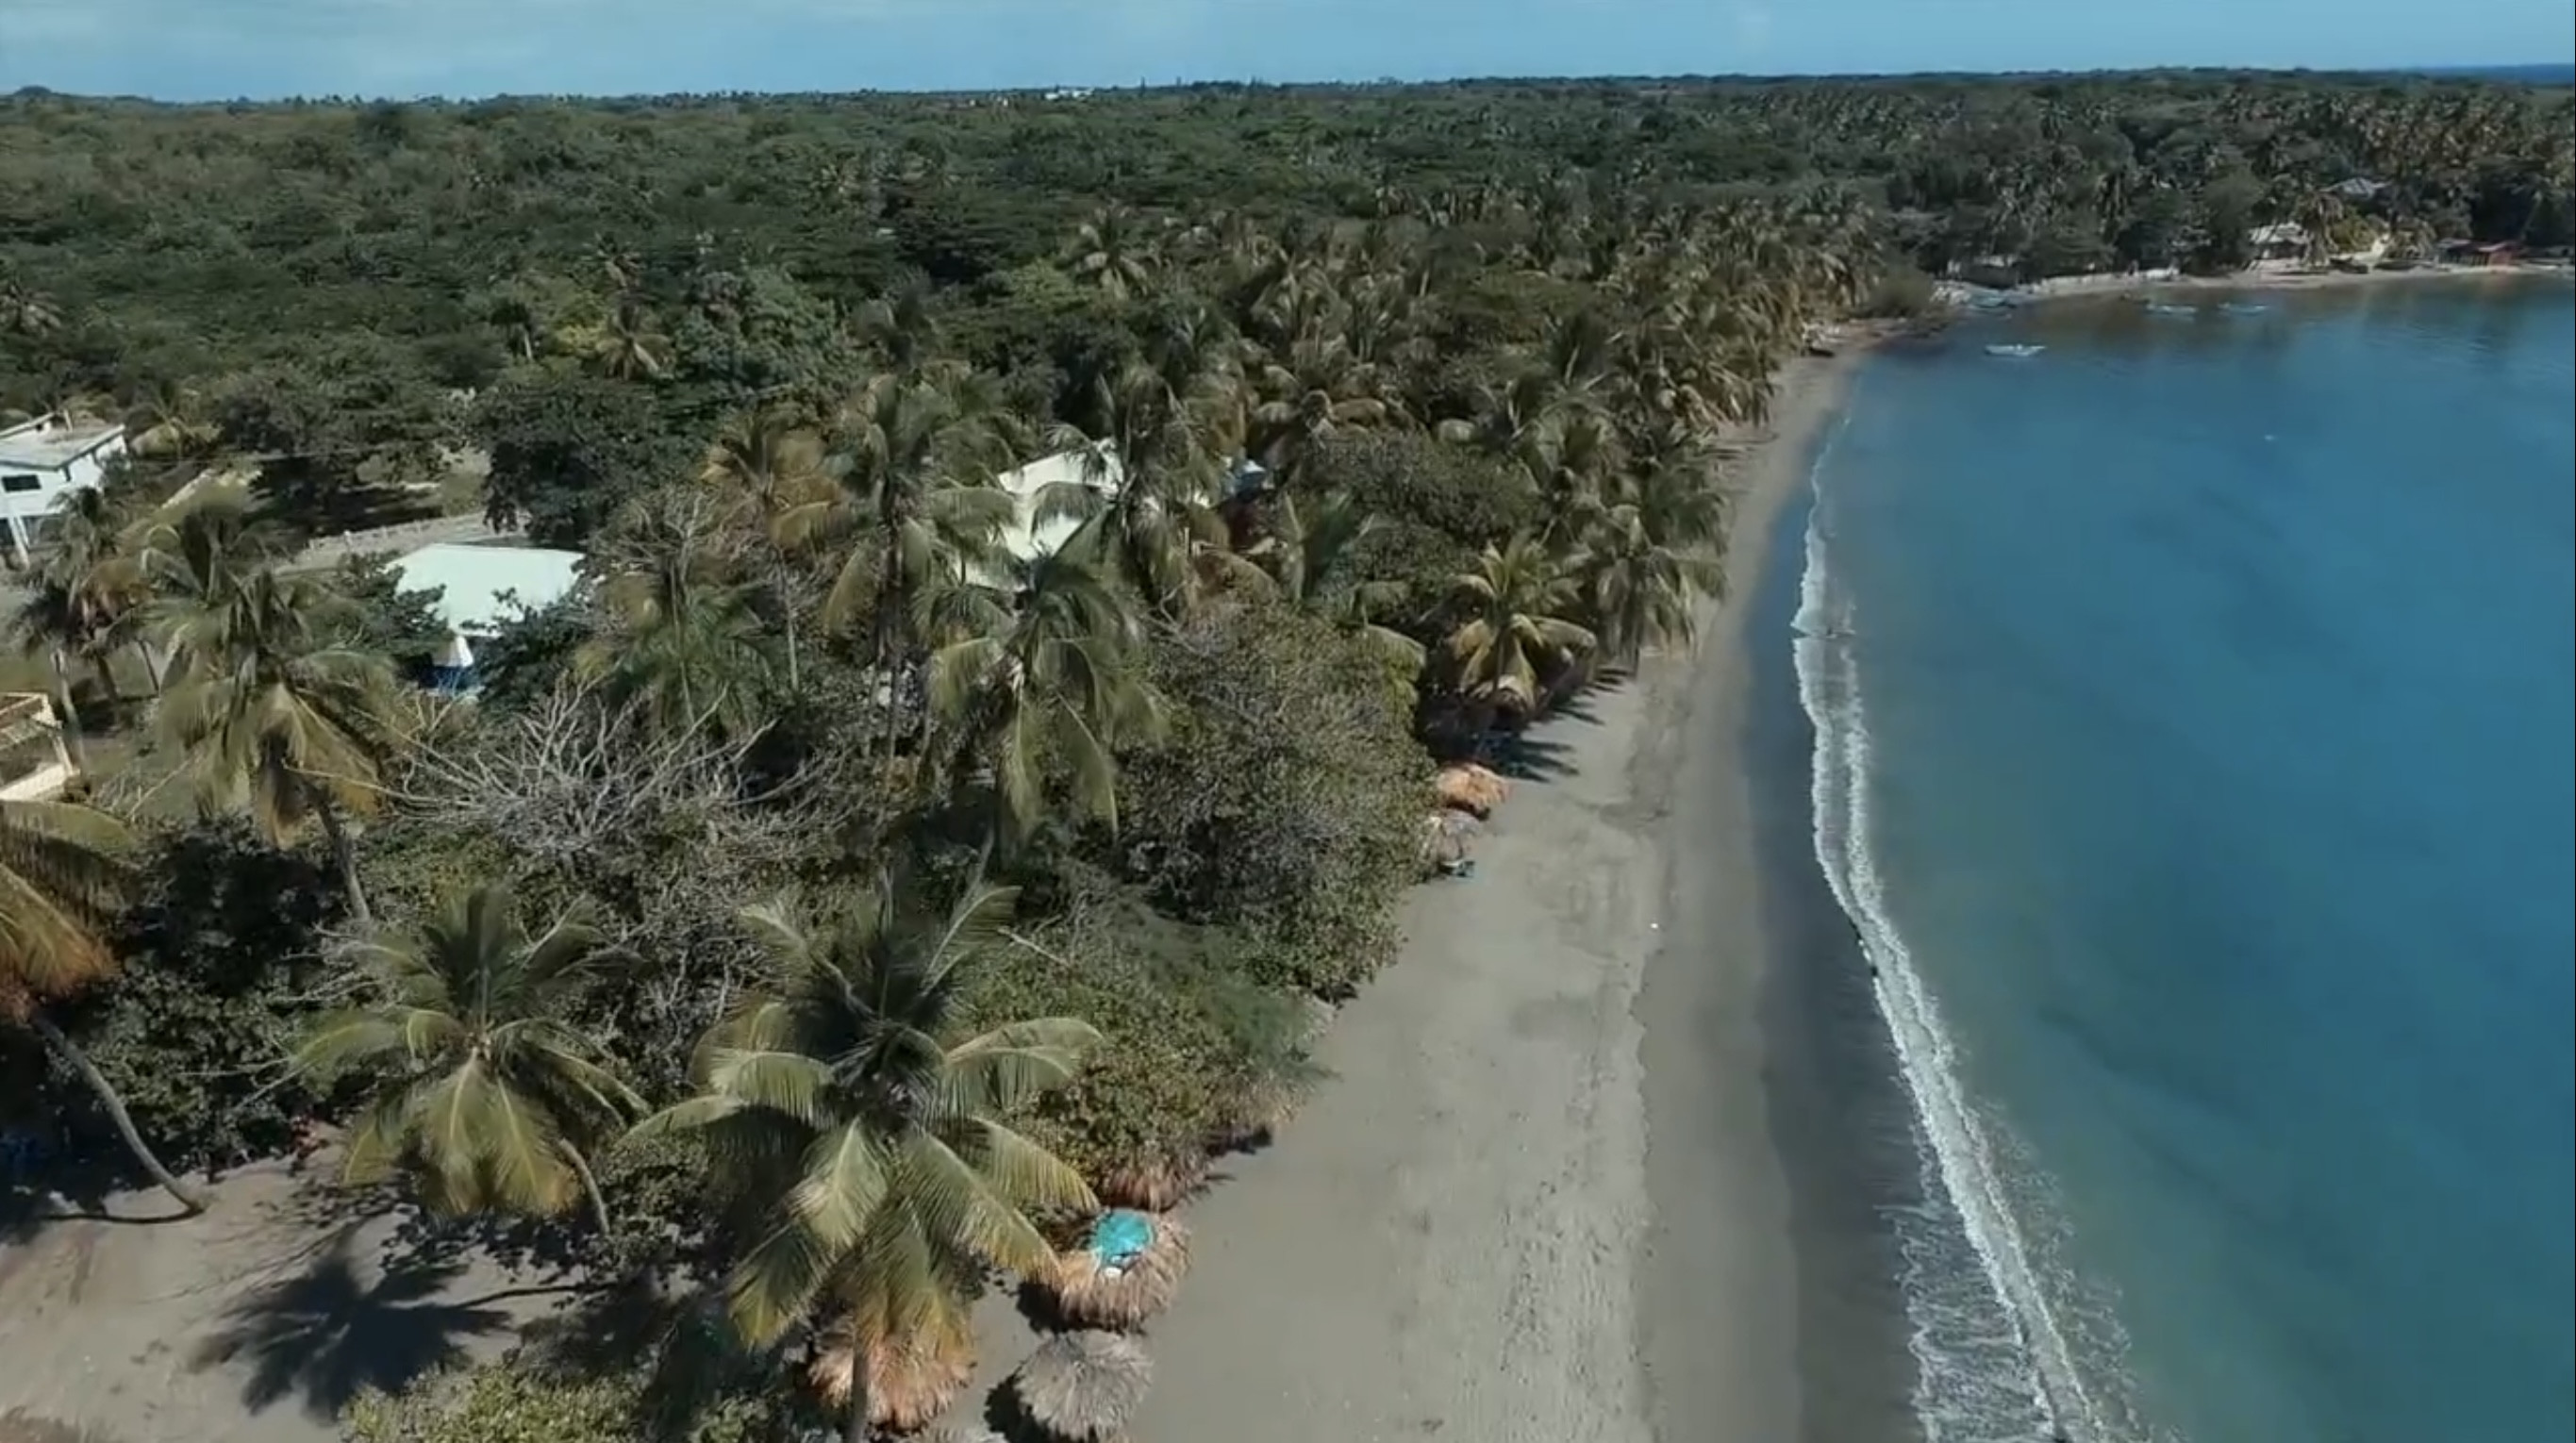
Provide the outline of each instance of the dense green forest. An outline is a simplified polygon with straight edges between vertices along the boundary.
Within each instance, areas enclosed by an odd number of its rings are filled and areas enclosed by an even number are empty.
[[[1294,1111],[1321,1019],[1395,955],[1395,901],[1429,871],[1437,765],[1473,755],[1510,767],[1513,734],[1576,690],[1679,643],[1723,580],[1731,448],[1763,426],[1777,372],[1838,321],[1916,313],[1952,262],[1996,256],[2030,276],[2142,267],[2236,270],[2263,223],[2567,245],[2576,118],[2568,92],[2424,81],[2162,74],[2032,80],[1191,89],[1069,97],[736,97],[177,108],[21,93],[0,107],[0,406],[123,418],[137,456],[60,518],[33,570],[8,577],[14,631],[101,764],[86,798],[0,812],[0,1125],[40,1135],[60,1167],[142,1168],[193,1208],[206,1175],[331,1132],[350,1187],[420,1205],[438,1234],[577,1269],[606,1302],[511,1362],[351,1417],[362,1439],[757,1440],[919,1425],[963,1385],[970,1302],[1002,1275],[1036,1279],[1102,1201],[1161,1212]],[[303,572],[282,565],[311,534],[452,501],[589,556],[587,589],[522,621],[483,661],[485,692],[460,705],[406,684],[437,628],[377,561]],[[1003,469],[1080,447],[1093,473],[1040,499],[1076,530],[1056,552],[1013,555]],[[596,1347],[607,1319],[680,1318]],[[830,1408],[774,1382],[798,1365]],[[210,468],[249,478],[179,495]]]

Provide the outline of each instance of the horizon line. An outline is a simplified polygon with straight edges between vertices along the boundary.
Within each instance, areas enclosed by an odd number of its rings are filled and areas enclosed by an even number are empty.
[[[1101,84],[1070,81],[1009,87],[873,87],[833,90],[508,91],[481,93],[413,93],[317,92],[174,100],[140,93],[61,91],[34,81],[12,87],[0,100],[54,99],[99,103],[133,103],[173,108],[313,104],[388,104],[470,105],[519,100],[611,102],[714,98],[802,99],[840,97],[941,98],[1044,95],[1059,91],[1135,95],[1210,89],[1318,91],[1462,88],[1525,85],[1768,85],[1962,81],[1993,82],[2169,76],[2206,76],[2354,78],[2401,77],[2520,83],[2545,88],[2576,87],[2576,62],[2553,59],[2523,62],[2416,63],[2363,66],[2163,65],[1985,70],[1709,72],[1663,74],[1573,73],[1316,80],[1221,77]]]

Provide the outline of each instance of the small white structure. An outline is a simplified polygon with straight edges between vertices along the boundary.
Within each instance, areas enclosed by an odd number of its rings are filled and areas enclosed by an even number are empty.
[[[2306,228],[2292,221],[2256,227],[2248,236],[2256,260],[2279,261],[2303,259],[2309,252],[2310,238]]]
[[[435,684],[442,690],[472,691],[475,643],[490,641],[527,611],[543,608],[571,594],[579,585],[582,553],[551,549],[445,543],[421,547],[392,563],[402,590],[438,590],[437,612],[450,634],[433,663]]]
[[[41,540],[50,515],[70,494],[99,486],[106,465],[126,453],[126,434],[123,425],[50,414],[0,431],[0,522],[12,558],[22,565],[27,562],[29,546]]]
[[[61,795],[76,774],[51,699],[39,694],[0,694],[0,801],[44,801]]]

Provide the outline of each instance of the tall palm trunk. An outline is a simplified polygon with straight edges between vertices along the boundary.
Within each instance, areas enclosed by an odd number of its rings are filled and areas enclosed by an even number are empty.
[[[58,723],[65,751],[75,772],[85,779],[90,775],[81,720],[73,700],[68,657],[64,650],[58,647],[51,650],[50,659]]]
[[[127,1149],[150,1178],[191,1216],[205,1211],[205,1198],[172,1175],[141,1138],[119,1094],[71,1039],[61,1032],[40,1010],[29,1015],[29,1024],[46,1046],[67,1062],[98,1099]]]
[[[335,805],[326,798],[317,802],[316,811],[349,898],[352,916],[361,928],[373,928],[373,916],[358,869],[353,844]]]
[[[581,1182],[603,1242],[612,1234],[613,1222],[603,1192],[586,1158],[578,1148],[565,1144],[561,1150]]]
[[[874,1432],[869,1423],[870,1404],[866,1371],[866,1355],[864,1349],[859,1349],[853,1359],[851,1390],[843,1430],[843,1443],[871,1443]],[[858,1347],[855,1338],[852,1346]]]

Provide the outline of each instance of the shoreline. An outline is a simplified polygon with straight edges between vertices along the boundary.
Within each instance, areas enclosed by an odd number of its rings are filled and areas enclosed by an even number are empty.
[[[1764,1028],[1774,964],[1761,918],[1765,876],[1745,737],[1752,650],[1746,633],[1773,533],[1868,344],[1784,366],[1769,427],[1741,455],[1726,600],[1703,604],[1695,646],[1649,659],[1636,675],[1580,696],[1528,733],[1522,779],[1479,847],[1476,877],[1422,886],[1406,900],[1404,958],[1343,1009],[1318,1052],[1331,1077],[1269,1150],[1222,1164],[1228,1181],[1188,1210],[1197,1242],[1192,1281],[1155,1335],[1159,1380],[1136,1421],[1139,1436],[1283,1443],[1441,1436],[1492,1443],[1780,1443],[1805,1436],[1813,1348],[1801,1348],[1801,1232],[1767,1087],[1775,1060]]]
[[[2541,278],[2571,279],[2576,273],[2564,264],[2518,263],[2483,266],[2430,262],[2401,269],[2376,268],[2365,271],[2316,270],[2268,263],[2221,275],[2146,272],[2052,277],[2007,288],[1972,286],[1950,280],[1935,283],[1940,310],[1950,313],[1968,312],[1977,296],[2002,296],[2019,305],[2088,300],[2151,299],[2161,295],[2209,292],[2301,292],[2441,281],[2513,281]]]

